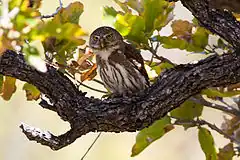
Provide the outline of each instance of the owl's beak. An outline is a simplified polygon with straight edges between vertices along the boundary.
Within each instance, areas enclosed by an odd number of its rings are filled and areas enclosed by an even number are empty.
[[[104,48],[105,47],[105,43],[103,39],[102,40],[101,38],[100,43],[101,48]]]

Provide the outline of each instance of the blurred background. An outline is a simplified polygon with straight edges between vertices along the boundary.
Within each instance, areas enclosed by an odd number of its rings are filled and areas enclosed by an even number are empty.
[[[28,140],[18,127],[22,121],[23,122],[35,127],[45,130],[48,130],[54,134],[59,135],[65,132],[69,129],[69,125],[58,117],[56,113],[41,108],[37,102],[32,102],[26,101],[25,93],[22,89],[22,83],[18,81],[18,90],[13,96],[11,100],[7,102],[0,99],[0,156],[0,160],[74,160],[79,160],[89,147],[97,135],[99,133],[90,133],[79,138],[72,144],[58,151],[53,151],[49,148]],[[175,127],[177,128],[168,133],[163,137],[152,144],[139,155],[135,157],[131,158],[131,149],[135,141],[136,133],[103,133],[92,149],[85,158],[87,160],[96,160],[100,159],[105,160],[157,160],[161,159],[166,160],[202,160],[206,158],[201,149],[198,141],[197,130],[193,128],[186,131],[184,131],[182,127]],[[99,26],[106,25],[102,20],[102,14],[101,7],[108,5],[117,7],[113,0],[80,0],[84,5],[84,12],[80,19],[81,26],[89,33],[90,33]],[[204,55],[187,53],[188,52],[172,49],[160,49],[158,54],[163,56],[178,64],[185,63],[204,58]],[[214,111],[205,107],[203,117],[217,125],[221,125],[222,117],[221,112]],[[193,18],[190,12],[188,11],[178,2],[174,11],[175,19],[185,19],[190,20]],[[58,0],[45,1],[43,0],[41,12],[44,14],[52,14],[58,6]],[[217,147],[220,147],[227,143],[225,139],[214,132],[213,133]],[[88,96],[101,97],[101,94],[92,91],[82,87],[81,89],[88,92]],[[63,0],[64,7],[66,6],[74,0]],[[170,31],[170,27],[163,30],[164,34],[168,34]],[[93,86],[97,88],[102,86]],[[85,82],[89,84],[93,82]]]

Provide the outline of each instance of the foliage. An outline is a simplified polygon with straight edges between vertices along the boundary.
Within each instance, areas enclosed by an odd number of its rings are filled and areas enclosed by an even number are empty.
[[[217,160],[217,156],[216,151],[214,144],[214,140],[212,136],[210,131],[208,129],[201,127],[199,129],[198,136],[200,144],[202,149],[205,154],[206,158],[206,160]]]
[[[101,84],[102,83],[94,79],[97,74],[94,54],[89,51],[85,45],[84,36],[87,36],[86,32],[79,24],[79,19],[85,9],[81,2],[73,2],[66,7],[61,9],[50,19],[42,19],[39,9],[41,6],[41,0],[29,1],[31,0],[11,0],[8,2],[4,2],[0,7],[0,55],[7,49],[22,51],[25,55],[26,61],[40,71],[43,72],[47,71],[46,62],[56,67],[65,74],[76,80],[80,84],[86,80],[92,80]],[[110,6],[105,6],[103,10],[103,19],[108,22],[117,29],[126,40],[131,43],[139,49],[148,51],[152,58],[145,63],[150,72],[153,72],[159,76],[162,72],[175,66],[176,65],[157,54],[158,48],[160,46],[167,49],[178,49],[193,53],[204,53],[202,54],[216,53],[219,48],[221,52],[231,51],[232,47],[222,39],[218,37],[215,45],[209,45],[209,37],[211,32],[200,26],[195,18],[191,21],[174,19],[173,12],[176,3],[162,0],[129,0],[127,1],[113,0],[119,6],[120,10]],[[232,159],[236,154],[232,141],[217,152],[211,132],[200,124],[194,122],[201,118],[205,106],[197,101],[187,100],[178,108],[172,111],[166,116],[160,120],[156,121],[153,125],[140,131],[136,137],[136,141],[132,149],[132,156],[138,155],[153,142],[159,139],[169,131],[173,131],[175,125],[180,125],[187,129],[191,127],[198,130],[199,143],[205,155],[207,160],[221,159]],[[230,86],[219,88],[210,88],[203,90],[200,94],[206,96],[212,100],[211,103],[220,99],[223,103],[225,97],[234,97],[234,104],[240,109],[239,90],[240,84],[235,84]],[[239,116],[228,115],[232,118],[225,119],[221,128],[226,137],[230,136],[238,140],[240,136],[240,128]],[[10,100],[16,89],[16,78],[0,75],[0,91],[1,95],[4,100]],[[27,100],[38,100],[41,95],[40,91],[33,85],[25,83],[22,89],[26,92]],[[171,35],[165,35],[161,32],[166,26],[171,27],[172,31]],[[155,81],[156,76],[150,76],[151,80]],[[75,78],[76,74],[80,74],[80,79]],[[5,8],[9,12],[2,12]],[[239,19],[239,14],[234,15]],[[179,124],[184,121],[188,123]]]
[[[144,129],[139,132],[136,138],[136,142],[133,147],[132,149],[132,153],[131,157],[132,156],[138,155],[141,152],[149,145],[156,140],[160,138],[165,134],[175,128],[173,126],[171,123],[171,121],[170,117],[167,116],[163,118],[162,119],[155,122],[149,127]]]

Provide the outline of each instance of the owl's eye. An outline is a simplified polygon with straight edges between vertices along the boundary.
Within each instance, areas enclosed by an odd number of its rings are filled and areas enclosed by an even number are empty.
[[[112,39],[113,38],[113,34],[108,34],[107,36],[106,34],[106,39]]]
[[[94,36],[93,39],[95,41],[97,41],[99,38],[99,36]]]

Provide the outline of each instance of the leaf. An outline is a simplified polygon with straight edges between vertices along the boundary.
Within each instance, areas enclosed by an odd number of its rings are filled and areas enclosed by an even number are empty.
[[[203,105],[195,103],[195,102],[188,100],[186,101],[179,107],[170,112],[170,115],[173,117],[177,118],[181,120],[191,120],[202,115],[203,107]],[[189,124],[185,124],[182,126],[186,129],[193,126],[187,125]]]
[[[172,27],[173,35],[178,37],[178,38],[187,40],[188,41],[190,37],[191,39],[193,24],[185,20],[175,20],[174,22],[173,20],[171,27]]]
[[[144,10],[143,1],[141,0],[129,0],[125,2],[127,5],[136,11],[141,15]]]
[[[22,89],[26,91],[26,96],[28,101],[34,100],[38,100],[40,97],[40,92],[34,85],[27,83],[25,83]]]
[[[145,148],[151,144],[151,143],[160,138],[168,132],[172,130],[174,127],[171,123],[171,119],[167,116],[155,122],[150,126],[149,127],[142,130],[138,133],[136,137],[136,141],[133,147],[132,148],[132,153],[131,155],[132,157],[137,155],[142,152]]]
[[[117,11],[112,7],[104,6],[103,9],[103,17],[106,17],[110,16],[115,18],[119,12]]]
[[[198,138],[202,149],[205,154],[206,158],[206,160],[217,160],[217,156],[216,151],[214,144],[214,140],[212,136],[210,131],[208,129],[201,127],[199,127]]]
[[[217,154],[218,158],[218,160],[232,160],[232,159],[235,154],[233,146],[233,143],[230,143],[228,144],[222,148],[219,149],[219,153]]]
[[[146,33],[151,35],[156,28],[155,25],[155,23],[161,23],[159,22],[155,22],[159,20],[162,15],[163,17],[163,12],[164,12],[168,5],[168,2],[167,2],[163,0],[144,0],[144,11],[143,15],[145,23],[145,31]]]
[[[2,98],[7,101],[10,100],[11,96],[12,98],[13,93],[15,93],[16,89],[16,84],[15,86],[16,80],[17,79],[12,77],[6,76],[5,75],[4,80],[2,84],[2,88],[1,93]]]
[[[159,75],[163,70],[172,68],[175,67],[171,64],[167,62],[159,62],[161,63],[152,62],[151,66],[150,66],[152,70],[153,70]]]
[[[204,28],[202,27],[198,27],[197,26],[196,31],[197,32],[193,33],[192,38],[192,42],[193,46],[197,48],[201,48],[202,50],[203,51],[206,46],[207,45],[208,45],[209,32]]]
[[[170,37],[162,36],[156,36],[151,39],[154,39],[156,41],[157,41],[161,42],[163,47],[166,48],[170,49],[171,48],[178,48],[182,50],[187,49],[187,48],[189,44],[187,41],[180,39]]]
[[[117,14],[122,12],[117,11],[112,7],[104,6],[103,9],[103,14],[102,19],[103,19],[105,23],[113,25],[115,23]]]
[[[41,7],[42,0],[29,0],[29,2],[30,2],[28,7],[32,8],[37,9]]]
[[[4,79],[2,78],[4,77],[1,73],[0,75],[0,93],[2,93],[2,88]]]
[[[38,70],[42,72],[46,72],[47,70],[46,64],[43,59],[42,59],[38,50],[36,47],[29,44],[25,44],[23,47],[23,51],[26,55],[24,57],[27,62],[32,66],[36,68]]]
[[[70,4],[65,8],[62,8],[58,13],[58,14],[54,16],[53,21],[57,23],[63,24],[68,23],[78,24],[80,15],[83,13],[83,4],[79,2],[75,2]]]
[[[144,20],[142,17],[130,14],[131,13],[128,13],[124,15],[119,14],[117,15],[115,24],[114,25],[117,31],[118,30],[121,34],[121,35],[125,37],[127,39],[131,41],[135,42],[139,44],[141,43],[148,44],[148,37],[145,35]]]
[[[91,69],[86,72],[85,73],[81,75],[81,80],[82,82],[86,80],[91,80],[97,75],[96,68],[97,70],[97,66],[98,65],[94,64]]]
[[[78,65],[80,65],[81,67],[82,63],[83,63],[89,58],[93,56],[93,53],[88,50],[86,50],[86,51],[83,55],[79,56],[78,60],[77,61]]]
[[[239,90],[231,91],[221,91],[216,89],[212,89],[208,88],[210,89],[205,89],[201,91],[201,94],[206,95],[211,98],[222,97],[230,97],[235,96],[240,94],[240,91]]]
[[[114,2],[118,4],[125,13],[131,13],[131,11],[128,6],[127,3],[123,2],[121,2],[118,0],[114,0]]]

